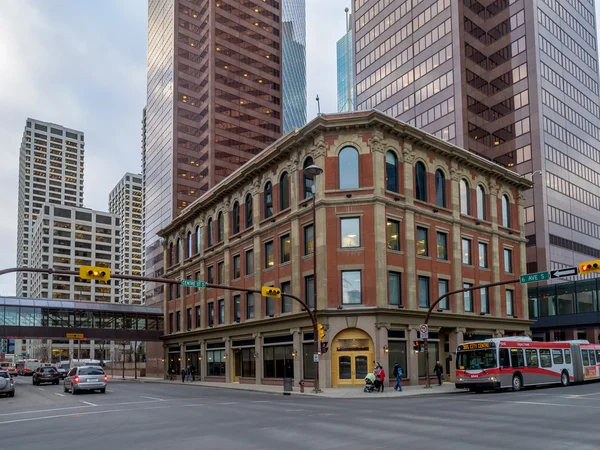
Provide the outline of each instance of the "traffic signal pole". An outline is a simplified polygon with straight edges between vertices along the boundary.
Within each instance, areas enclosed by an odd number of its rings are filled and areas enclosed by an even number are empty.
[[[79,271],[64,270],[51,268],[44,269],[38,268],[16,267],[12,268],[0,270],[0,276],[10,273],[22,272],[33,273],[40,273],[75,276],[81,276]],[[313,327],[314,343],[314,354],[319,355],[319,338],[316,311],[311,310],[305,301],[294,295],[281,292],[281,296],[288,297],[300,303],[309,316]],[[137,281],[147,281],[160,283],[180,285],[182,281],[166,278],[159,278],[131,275],[127,275],[111,273],[109,278]],[[218,284],[206,283],[205,287],[210,288],[248,292],[262,295],[262,290],[251,289]],[[321,393],[320,387],[319,370],[319,360],[317,356],[315,363],[315,373],[314,388],[313,392],[317,393]]]
[[[434,308],[444,299],[452,295],[477,290],[484,288],[492,287],[510,284],[520,283],[520,278],[498,282],[482,285],[478,285],[449,292],[440,296],[429,308],[425,317],[424,324],[427,325],[431,314]],[[424,338],[423,341],[424,349],[425,371],[426,383],[425,388],[431,388],[430,380],[429,361],[428,338]]]

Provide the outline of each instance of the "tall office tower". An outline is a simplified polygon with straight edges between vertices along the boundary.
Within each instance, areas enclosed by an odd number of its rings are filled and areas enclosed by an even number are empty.
[[[336,45],[337,65],[337,102],[338,112],[349,112],[353,111],[354,99],[353,101],[354,91],[354,57],[352,37],[352,14],[348,15],[348,8],[346,8],[346,34],[338,40]]]
[[[115,272],[119,272],[120,267],[119,260],[121,241],[120,220],[116,215],[80,207],[57,205],[46,203],[41,206],[38,217],[33,226],[31,237],[31,261],[33,267],[48,268],[76,271],[83,265],[106,267]],[[52,275],[36,273],[30,277],[31,282],[30,291],[33,298],[104,302],[115,303],[119,297],[119,281],[114,279],[107,282],[84,280],[72,276]],[[74,356],[74,340],[46,340],[33,339],[27,342],[26,354],[36,358],[68,359]],[[93,357],[95,347],[98,342],[86,341],[81,346],[81,358]]]
[[[31,260],[32,243],[31,238],[34,223],[37,218],[43,203],[48,202],[54,204],[73,206],[83,206],[84,142],[83,132],[50,123],[28,118],[25,127],[20,148],[17,241],[17,266],[35,267]],[[16,290],[17,296],[31,297],[30,280],[32,274],[18,273]]]
[[[163,248],[157,232],[163,228],[187,206],[213,186],[281,136],[282,128],[281,33],[281,13],[279,0],[149,0],[149,9],[145,171],[146,229],[146,276],[161,276],[163,272]],[[146,303],[151,304],[162,302],[163,286],[147,282]]]
[[[300,128],[306,124],[307,116],[306,69],[306,11],[305,0],[281,0],[282,14],[281,24],[282,54],[282,94],[283,116],[283,133],[285,134],[296,128]]]
[[[356,101],[358,110],[378,109],[429,132],[533,177],[534,188],[525,194],[528,272],[559,268],[600,257],[600,227],[596,224],[600,206],[600,104],[594,1],[590,0],[382,0],[354,0]]]
[[[142,174],[126,173],[111,192],[109,196],[109,212],[119,218],[121,239],[119,259],[120,267],[120,273],[139,276],[143,275],[144,268],[143,251],[144,247],[143,240],[143,213]],[[119,303],[128,304],[143,304],[143,282],[122,279],[119,294]]]
[[[145,238],[146,203],[144,194],[146,191],[146,124],[146,108],[143,109],[142,126],[142,171],[142,212],[143,210],[142,219],[144,236]],[[142,249],[142,257],[143,265],[142,269],[145,276],[146,270],[145,264],[146,258],[146,248],[145,243]],[[142,303],[145,304],[146,297],[145,286],[145,282],[143,285],[144,288],[142,292]]]

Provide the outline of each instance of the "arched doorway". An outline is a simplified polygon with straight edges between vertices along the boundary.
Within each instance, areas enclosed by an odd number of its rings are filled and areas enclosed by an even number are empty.
[[[355,328],[350,328],[344,330],[337,334],[333,341],[332,350],[332,387],[342,386],[363,385],[365,377],[372,369],[374,364],[374,347],[372,339],[365,331]]]

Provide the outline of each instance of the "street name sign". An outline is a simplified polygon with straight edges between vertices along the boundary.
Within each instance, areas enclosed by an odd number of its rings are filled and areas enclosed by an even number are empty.
[[[181,285],[184,287],[204,288],[205,288],[207,283],[203,281],[183,280],[181,280]]]
[[[550,270],[550,274],[551,278],[560,278],[562,277],[578,275],[578,267],[574,266],[575,267],[568,267],[551,271]]]
[[[545,281],[549,280],[549,272],[545,271],[546,272],[541,272],[522,275],[520,277],[520,283],[523,284],[538,282]]]

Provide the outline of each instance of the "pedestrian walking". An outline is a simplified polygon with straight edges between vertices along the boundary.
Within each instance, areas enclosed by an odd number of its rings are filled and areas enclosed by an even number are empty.
[[[396,385],[393,389],[399,392],[402,392],[402,387],[401,383],[402,381],[403,371],[399,364],[399,363],[396,362],[394,368],[393,374],[396,379]]]
[[[441,365],[439,360],[438,359],[434,368],[434,372],[436,375],[438,379],[438,385],[441,386],[442,384],[443,366]]]
[[[186,371],[185,368],[182,368],[181,370],[181,374],[182,382],[185,382],[186,375]]]
[[[195,380],[196,369],[194,365],[191,365],[192,381],[196,381]]]
[[[381,390],[382,394],[384,392],[385,380],[386,375],[385,371],[381,365],[379,365],[379,375],[381,383]]]
[[[374,371],[374,373],[376,377],[376,388],[378,392],[384,392],[385,372],[382,366],[378,363],[376,363],[376,367]]]
[[[194,381],[193,380],[193,373],[191,365],[189,365],[187,369],[187,374],[188,382]]]

